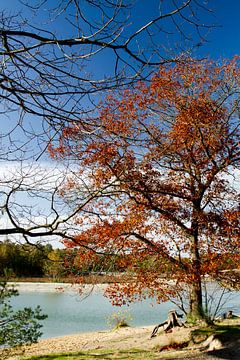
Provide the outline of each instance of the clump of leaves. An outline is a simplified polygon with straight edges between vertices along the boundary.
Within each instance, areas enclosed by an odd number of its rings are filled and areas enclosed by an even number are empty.
[[[132,319],[132,317],[130,313],[126,310],[120,310],[120,311],[112,313],[107,319],[107,322],[110,328],[114,330],[124,327],[126,327],[130,326],[129,323]]]
[[[161,351],[170,350],[177,350],[182,349],[188,346],[189,344],[189,342],[187,341],[183,342],[173,342],[169,344],[162,347],[161,346],[160,353]]]
[[[34,309],[27,307],[21,310],[14,311],[10,303],[10,298],[13,296],[18,296],[19,294],[17,290],[12,286],[8,286],[6,282],[0,282],[0,346],[5,348],[12,347],[16,347],[37,342],[38,338],[43,334],[39,329],[43,326],[38,322],[47,318],[47,315],[43,314],[39,305]]]

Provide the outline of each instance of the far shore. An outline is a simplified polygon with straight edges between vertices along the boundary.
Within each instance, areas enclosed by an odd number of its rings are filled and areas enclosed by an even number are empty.
[[[93,285],[89,284],[83,285],[67,283],[45,282],[17,282],[12,281],[8,282],[9,285],[13,285],[19,292],[19,293],[24,292],[49,292],[53,293],[65,291],[63,292],[77,292],[80,290],[84,292],[82,293],[94,291],[95,294],[96,292],[103,293],[107,286],[107,284],[95,284]]]

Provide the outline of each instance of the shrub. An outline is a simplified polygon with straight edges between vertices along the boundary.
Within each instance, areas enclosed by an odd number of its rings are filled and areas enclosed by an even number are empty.
[[[124,310],[120,310],[120,311],[113,313],[107,318],[107,321],[110,327],[111,328],[115,330],[120,328],[122,327],[126,327],[130,326],[129,323],[132,319],[132,317],[130,313],[128,311]]]
[[[43,326],[38,322],[45,319],[48,315],[42,314],[40,306],[38,306],[34,309],[27,307],[21,310],[14,311],[10,303],[10,298],[13,296],[19,296],[18,291],[12,286],[8,286],[6,282],[0,282],[0,346],[5,348],[8,347],[14,347],[21,346],[25,344],[30,344],[36,342],[41,335],[40,328]]]

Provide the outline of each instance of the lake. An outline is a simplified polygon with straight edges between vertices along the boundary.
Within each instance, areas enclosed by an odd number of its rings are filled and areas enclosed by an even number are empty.
[[[109,329],[107,318],[112,314],[125,309],[130,315],[132,319],[129,323],[133,326],[140,326],[153,325],[153,327],[166,319],[169,310],[177,307],[170,302],[159,304],[154,303],[153,300],[146,300],[129,305],[131,306],[116,307],[112,306],[108,299],[104,297],[100,291],[94,291],[86,298],[82,299],[73,291],[56,292],[54,289],[48,290],[47,283],[44,291],[44,284],[39,292],[39,290],[34,291],[30,289],[29,291],[26,284],[24,289],[19,288],[19,296],[12,298],[11,303],[16,310],[25,307],[34,307],[40,305],[44,313],[48,314],[48,318],[42,322],[43,326],[42,330],[43,334],[42,338],[48,338],[83,332],[89,332]],[[238,293],[229,298],[224,310],[232,310],[240,314],[240,294]]]

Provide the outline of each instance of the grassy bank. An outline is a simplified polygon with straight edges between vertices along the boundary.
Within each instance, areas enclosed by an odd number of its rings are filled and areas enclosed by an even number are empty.
[[[105,350],[77,352],[76,354],[66,353],[53,355],[39,356],[34,356],[27,359],[29,360],[81,360],[104,359],[127,359],[131,360],[136,359],[146,359],[150,360],[155,359],[159,359],[159,352],[153,351],[147,351],[135,349],[130,350],[121,350],[123,351]]]

